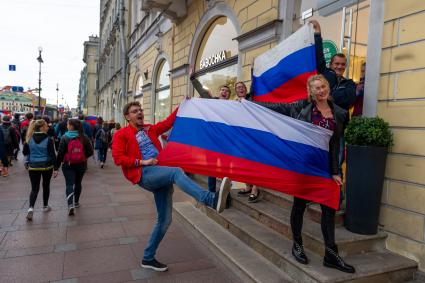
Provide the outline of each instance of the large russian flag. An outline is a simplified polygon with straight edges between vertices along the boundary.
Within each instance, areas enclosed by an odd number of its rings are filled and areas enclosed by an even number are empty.
[[[307,98],[306,84],[308,77],[316,73],[316,61],[314,39],[314,33],[311,25],[307,24],[276,46],[256,58],[254,62],[252,84],[253,82],[254,101],[269,102],[277,102],[288,103]]]
[[[329,162],[328,145],[332,132],[317,126],[285,116],[248,101],[230,101],[199,99],[193,99],[183,102],[179,108],[175,122],[167,145],[158,158],[160,165],[181,167],[188,172],[211,176],[222,177],[227,176],[234,180],[269,188],[295,196],[323,204],[337,209],[339,201],[339,188],[332,178],[329,172]]]

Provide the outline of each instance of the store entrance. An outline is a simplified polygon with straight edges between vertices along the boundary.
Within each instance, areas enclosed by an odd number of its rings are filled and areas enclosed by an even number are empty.
[[[344,53],[347,57],[347,66],[345,76],[352,79],[357,83],[364,77],[364,67],[366,62],[368,35],[368,26],[370,6],[370,0],[346,0],[342,1],[330,0],[296,0],[296,18],[293,22],[293,29],[294,31],[310,20],[315,19],[320,23],[323,37],[325,58],[329,62],[332,55],[338,52]]]

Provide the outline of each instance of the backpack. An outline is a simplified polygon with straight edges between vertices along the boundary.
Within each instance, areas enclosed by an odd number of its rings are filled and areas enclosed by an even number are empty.
[[[109,140],[107,132],[105,130],[101,129],[100,138],[103,144],[108,144],[109,142]]]
[[[87,159],[84,152],[84,147],[82,143],[79,138],[72,138],[68,143],[68,150],[66,154],[65,153],[64,162],[65,162],[71,165],[73,164],[77,164],[85,162]]]
[[[2,126],[1,127],[1,128],[3,132],[4,140],[4,144],[6,145],[10,145],[12,143],[12,139],[10,135],[10,128],[6,128]]]

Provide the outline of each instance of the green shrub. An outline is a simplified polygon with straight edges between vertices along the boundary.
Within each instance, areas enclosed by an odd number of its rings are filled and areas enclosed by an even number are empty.
[[[389,124],[382,119],[378,117],[368,118],[370,117],[353,117],[346,127],[344,136],[346,143],[352,145],[367,146],[371,146],[388,147],[393,145],[393,135],[389,128]]]

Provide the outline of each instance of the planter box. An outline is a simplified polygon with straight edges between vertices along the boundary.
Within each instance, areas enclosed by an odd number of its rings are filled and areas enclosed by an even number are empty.
[[[378,233],[378,223],[381,200],[388,148],[384,147],[360,146],[347,145],[347,158],[346,162],[347,166],[346,181],[346,206],[345,225],[348,230],[355,233],[369,235]]]

